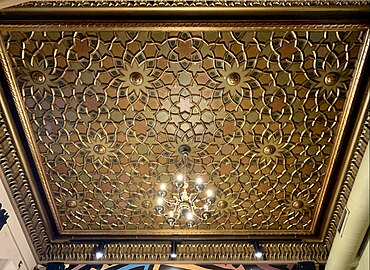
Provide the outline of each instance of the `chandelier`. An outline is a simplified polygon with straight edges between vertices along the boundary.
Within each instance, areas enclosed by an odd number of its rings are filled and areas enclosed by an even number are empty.
[[[211,215],[210,207],[215,201],[214,193],[211,189],[206,190],[206,186],[203,180],[200,176],[193,180],[184,172],[179,172],[173,181],[173,186],[174,187],[167,191],[167,186],[165,183],[161,183],[158,192],[157,204],[154,209],[157,213],[165,217],[166,222],[171,226],[178,224],[184,224],[189,227],[193,227],[197,221],[207,220]],[[182,161],[186,170],[188,163],[188,155],[190,152],[190,147],[187,145],[183,145],[179,147],[179,152],[182,156]],[[170,192],[174,188],[177,192]]]

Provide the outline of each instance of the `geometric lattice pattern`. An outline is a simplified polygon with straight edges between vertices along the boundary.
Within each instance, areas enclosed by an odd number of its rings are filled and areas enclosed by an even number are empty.
[[[314,230],[315,220],[322,209],[321,200],[325,192],[327,168],[345,104],[352,74],[364,37],[364,31],[266,31],[148,32],[112,31],[88,32],[26,32],[18,31],[4,32],[3,37],[10,57],[29,125],[27,129],[34,135],[32,145],[37,151],[34,159],[40,164],[39,171],[59,232],[63,234],[99,232],[103,233],[146,234],[166,232],[215,234],[256,233],[268,231],[280,234],[308,234]],[[172,228],[154,211],[156,192],[162,182],[171,187],[174,174],[183,169],[177,147],[185,143],[192,147],[189,156],[191,177],[202,176],[217,196],[210,218],[189,229],[179,224]]]

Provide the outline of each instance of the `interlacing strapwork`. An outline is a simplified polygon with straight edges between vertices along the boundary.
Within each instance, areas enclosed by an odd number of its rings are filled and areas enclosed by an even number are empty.
[[[192,164],[193,180],[199,175],[215,193],[214,212],[210,218],[196,224],[193,228],[229,232],[234,231],[279,230],[283,233],[304,233],[311,229],[314,213],[319,210],[318,199],[322,191],[323,181],[355,64],[364,36],[363,31],[245,31],[223,32],[212,31],[198,32],[107,32],[24,32],[12,31],[4,34],[4,39],[13,64],[18,85],[43,166],[52,200],[62,228],[67,231],[108,230],[141,231],[172,229],[154,210],[157,191],[161,183],[171,183],[181,158],[177,148],[185,143],[193,149],[187,157]],[[187,232],[192,231],[178,223],[175,228],[183,228]]]

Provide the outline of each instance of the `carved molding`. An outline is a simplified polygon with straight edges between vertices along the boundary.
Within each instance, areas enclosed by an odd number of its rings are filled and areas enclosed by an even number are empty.
[[[337,231],[337,229],[341,216],[346,205],[357,174],[365,151],[370,139],[370,109],[367,112],[366,118],[363,124],[361,133],[357,140],[357,145],[352,155],[351,161],[344,181],[342,187],[339,197],[337,200],[337,204],[329,226],[325,241],[328,245],[330,249]]]
[[[216,243],[212,244],[184,243],[178,245],[177,251],[178,255],[176,261],[198,262],[201,261],[207,262],[214,261],[222,262],[231,261],[256,261],[253,245],[246,243]],[[135,262],[139,261],[146,262],[170,261],[169,255],[170,253],[170,244],[107,244],[105,257],[102,259],[108,261],[116,261]],[[269,261],[293,261],[306,260],[325,261],[328,255],[328,250],[325,244],[292,243],[278,244],[269,243],[261,245],[265,253],[265,259]],[[93,259],[94,250],[97,245],[91,244],[53,244],[48,252],[44,260],[63,261],[88,261]]]
[[[299,30],[303,31],[316,30],[343,31],[355,29],[358,30],[366,30],[370,27],[366,24],[301,24],[272,22],[264,23],[257,23],[231,22],[165,22],[144,22],[140,23],[136,22],[129,22],[125,23],[75,23],[21,24],[0,24],[0,28],[4,31],[62,31],[67,28],[71,31],[86,31],[87,28],[96,31],[102,31],[109,29],[112,31],[124,31],[128,29],[131,31],[141,31],[144,29],[147,31],[162,31],[165,29],[169,31],[197,31],[248,31],[283,30],[288,31]]]
[[[5,178],[20,212],[22,218],[27,229],[36,251],[41,258],[43,253],[44,253],[49,242],[44,226],[41,220],[39,212],[30,189],[29,182],[24,173],[23,166],[19,160],[17,151],[14,146],[15,145],[14,140],[10,134],[2,109],[0,107],[0,166],[5,176]]]
[[[177,0],[173,1],[169,0],[123,0],[101,1],[91,1],[81,0],[79,1],[32,1],[19,5],[19,7],[84,7],[82,8],[90,7],[95,8],[108,7],[112,8],[117,7],[283,7],[300,6],[304,7],[317,6],[362,6],[369,5],[369,2],[364,0]]]
[[[347,202],[360,165],[367,146],[370,139],[370,118],[369,95],[365,95],[363,104],[365,112],[362,121],[361,127],[357,137],[347,170],[343,180],[340,192],[337,198],[337,203],[330,222],[325,238],[325,243],[327,243],[330,249],[336,235],[339,222]],[[354,78],[352,87],[357,88],[359,87],[361,73],[364,77],[368,76],[359,70],[365,65],[366,55],[369,53],[370,39],[368,30],[367,34],[367,38],[364,44],[362,55],[359,59],[358,65],[359,69]],[[369,92],[369,84],[364,90]]]

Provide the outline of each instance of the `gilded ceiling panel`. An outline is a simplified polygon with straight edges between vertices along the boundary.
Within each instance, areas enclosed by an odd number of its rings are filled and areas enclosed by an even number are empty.
[[[18,88],[15,95],[20,103],[19,112],[24,115],[23,127],[29,135],[29,141],[45,193],[59,232],[63,234],[112,233],[129,234],[177,233],[186,234],[255,234],[263,233],[304,235],[313,233],[322,209],[322,201],[327,191],[330,163],[337,155],[334,144],[341,139],[341,119],[346,118],[345,106],[351,106],[350,83],[365,36],[364,31],[289,31],[266,30],[262,31],[77,31],[15,31],[3,32],[3,37]],[[200,175],[215,195],[215,203],[210,207],[211,217],[189,229],[182,220],[171,227],[155,210],[157,195],[161,183],[167,183],[170,198],[176,194],[173,178],[179,172],[186,173],[192,180]],[[189,145],[191,149],[185,164],[178,150],[183,143]],[[189,182],[189,192],[195,189],[194,182]]]

